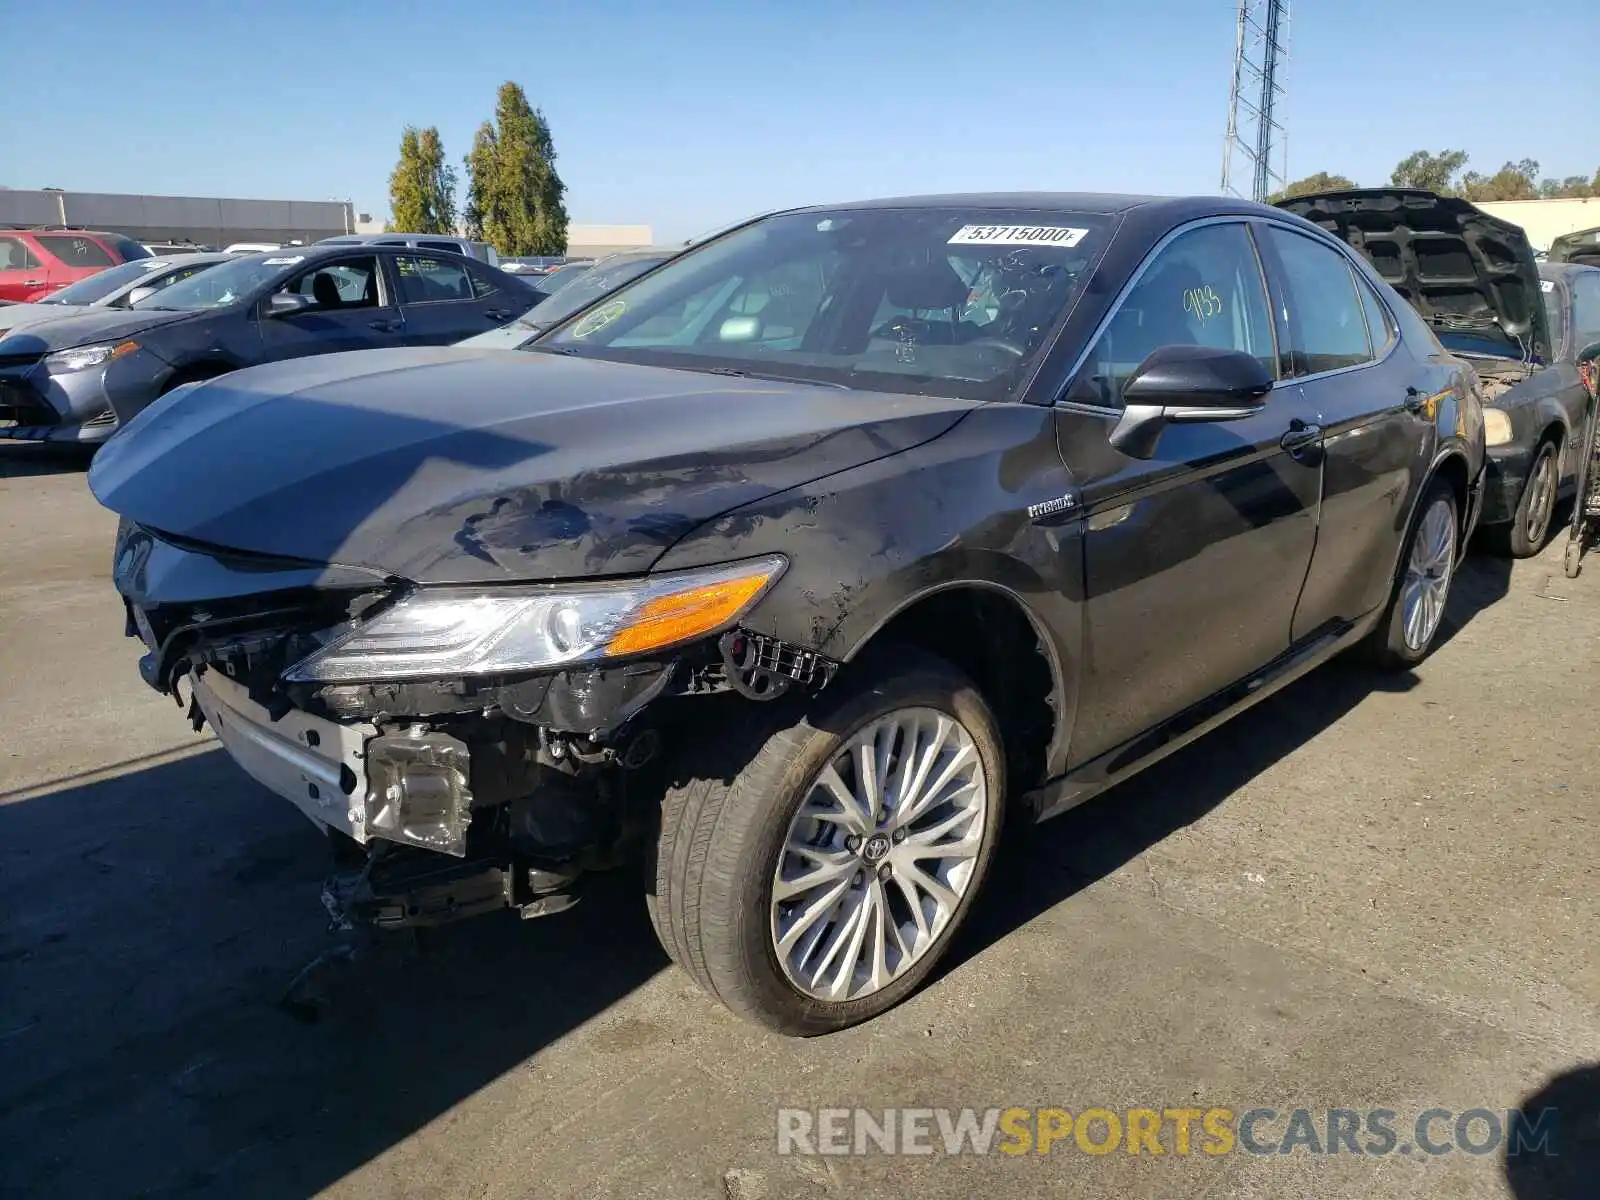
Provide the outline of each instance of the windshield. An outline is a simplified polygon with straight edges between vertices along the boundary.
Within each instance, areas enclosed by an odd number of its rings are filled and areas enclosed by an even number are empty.
[[[107,297],[128,283],[137,280],[168,264],[148,258],[143,258],[110,267],[59,291],[41,302],[47,304],[76,305],[91,305]]]
[[[611,264],[603,263],[571,273],[571,281],[527,312],[518,320],[542,328],[550,328],[605,294],[631,281],[665,260],[669,255],[631,259]]]
[[[1027,374],[1057,324],[1072,306],[1104,248],[1112,221],[1103,215],[1041,211],[926,207],[815,211],[772,216],[684,254],[532,343],[528,349],[688,369],[719,370],[872,389],[990,399],[1005,398]]]
[[[284,255],[247,256],[222,263],[177,282],[135,305],[136,309],[200,310],[225,307],[245,299],[265,284],[283,275],[286,268],[303,260],[303,256]]]

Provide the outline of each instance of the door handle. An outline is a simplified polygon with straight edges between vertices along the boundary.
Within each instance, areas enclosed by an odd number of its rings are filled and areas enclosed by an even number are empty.
[[[1280,440],[1281,448],[1292,454],[1304,450],[1320,442],[1324,431],[1320,425],[1306,423],[1296,418]]]
[[[46,280],[40,279],[23,280],[23,286],[34,287],[43,286],[46,284]]]
[[[404,325],[404,320],[395,319],[393,320],[375,320],[368,323],[370,328],[380,331],[391,332],[400,330]]]
[[[485,311],[485,316],[491,319],[498,320],[504,320],[513,315],[510,311],[502,309],[490,309]]]

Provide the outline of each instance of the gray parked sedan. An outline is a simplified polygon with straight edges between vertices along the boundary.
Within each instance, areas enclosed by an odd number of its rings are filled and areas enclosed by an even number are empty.
[[[40,301],[0,305],[0,332],[97,308],[127,308],[160,290],[221,262],[229,261],[230,256],[220,253],[188,253],[176,258],[148,258],[133,260],[106,269],[79,281]]]
[[[175,388],[257,363],[341,351],[451,343],[503,323],[543,298],[539,290],[486,264],[451,253],[373,246],[317,245],[232,258],[124,309],[88,309],[0,334],[0,439],[78,443],[102,442],[122,423]]]

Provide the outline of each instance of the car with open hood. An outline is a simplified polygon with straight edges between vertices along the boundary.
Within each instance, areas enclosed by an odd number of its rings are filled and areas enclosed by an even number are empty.
[[[1575,359],[1580,346],[1553,334],[1548,302],[1556,285],[1536,259],[1523,229],[1486,213],[1465,200],[1414,189],[1381,188],[1321,193],[1279,201],[1279,206],[1316,223],[1357,249],[1417,312],[1446,349],[1470,362],[1483,382],[1489,475],[1482,521],[1490,544],[1519,558],[1537,553],[1547,542],[1558,501],[1572,493],[1575,485],[1587,399]]]
[[[1553,240],[1546,255],[1546,261],[1550,263],[1573,263],[1583,265],[1600,266],[1600,227],[1577,231],[1559,236]]]
[[[537,289],[486,264],[446,252],[397,247],[319,245],[233,257],[133,302],[130,307],[90,308],[0,334],[0,439],[90,444],[104,442],[123,423],[164,394],[247,365],[351,350],[449,343],[507,322],[543,297]]]
[[[121,517],[112,568],[146,682],[181,699],[245,770],[308,816],[335,852],[322,900],[343,924],[414,927],[511,907],[527,918],[570,909],[594,871],[644,856],[650,915],[667,954],[731,1009],[790,1035],[828,1032],[884,1012],[928,977],[978,897],[1005,824],[1045,819],[1103,791],[1349,647],[1402,670],[1428,655],[1480,500],[1484,453],[1478,378],[1344,242],[1281,210],[1232,199],[1017,194],[886,200],[772,213],[702,242],[578,311],[522,348],[422,347],[291,360],[235,372],[155,402],[103,449],[88,478],[96,497]]]

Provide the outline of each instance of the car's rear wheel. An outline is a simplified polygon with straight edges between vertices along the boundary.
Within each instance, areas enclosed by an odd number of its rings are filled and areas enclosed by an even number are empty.
[[[1557,500],[1560,473],[1558,447],[1554,441],[1543,441],[1537,450],[1524,483],[1521,496],[1510,525],[1504,528],[1502,538],[1503,548],[1516,558],[1530,557],[1542,550],[1548,540],[1551,523]]]
[[[1444,480],[1433,479],[1415,512],[1389,605],[1369,644],[1374,660],[1386,668],[1407,668],[1421,662],[1432,649],[1442,622],[1459,554],[1459,515],[1454,493]]]
[[[667,795],[650,913],[665,948],[702,986],[738,1013],[788,1035],[814,1035],[843,1028],[880,1014],[914,991],[946,951],[984,878],[1002,827],[1004,754],[992,714],[971,682],[944,661],[909,650],[846,671],[794,724],[751,742],[754,752],[740,769],[711,770]]]

